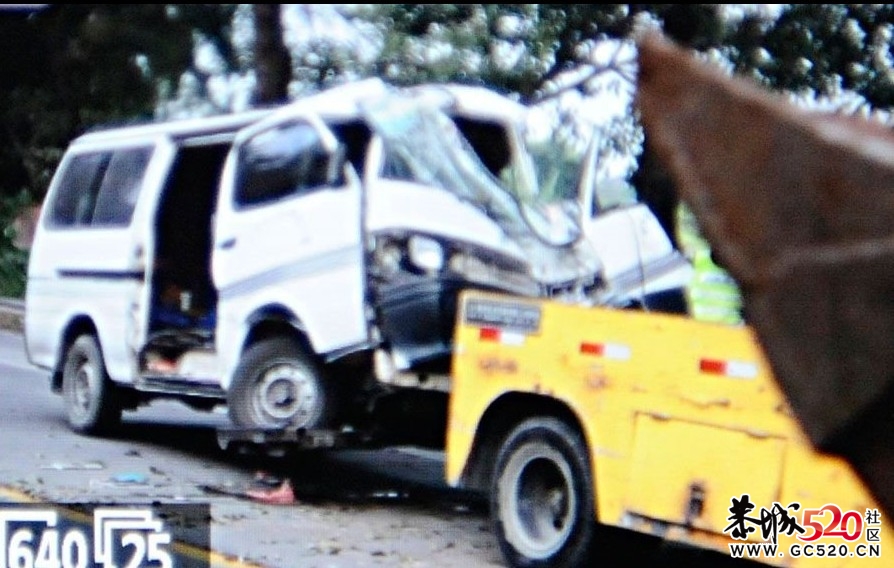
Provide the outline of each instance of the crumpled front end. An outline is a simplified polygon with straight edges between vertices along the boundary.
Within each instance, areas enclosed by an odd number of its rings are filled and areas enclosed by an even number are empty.
[[[367,187],[366,223],[369,242],[370,295],[382,341],[390,348],[393,366],[399,370],[419,367],[437,361],[446,366],[452,347],[452,336],[458,293],[467,289],[497,291],[532,297],[566,297],[582,300],[598,285],[601,265],[594,249],[585,241],[566,210],[542,208],[536,201],[521,202],[483,165],[449,117],[431,107],[405,101],[392,101],[370,109],[367,117],[377,135],[383,140],[383,177]]]

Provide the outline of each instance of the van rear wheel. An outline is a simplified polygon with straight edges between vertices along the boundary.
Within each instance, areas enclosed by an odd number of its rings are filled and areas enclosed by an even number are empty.
[[[99,344],[94,335],[80,335],[67,350],[62,377],[63,395],[69,427],[76,432],[91,435],[108,433],[120,423],[122,412],[121,398],[118,389],[108,376]]]
[[[594,537],[596,525],[589,459],[582,437],[564,422],[552,417],[534,417],[522,422],[506,437],[499,450],[491,490],[491,521],[503,555],[509,565],[519,567],[569,567],[586,565]]]
[[[244,352],[227,395],[228,410],[231,421],[238,426],[253,428],[294,427],[311,429],[328,426],[334,401],[331,385],[327,382],[321,369],[307,354],[298,342],[288,338],[278,337],[258,341]]]

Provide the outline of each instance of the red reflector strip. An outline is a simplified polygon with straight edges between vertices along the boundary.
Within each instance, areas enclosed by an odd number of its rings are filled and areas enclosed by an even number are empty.
[[[496,328],[481,328],[479,334],[479,339],[483,341],[499,341],[500,337],[500,330]]]
[[[699,365],[699,370],[702,372],[714,374],[725,374],[725,362],[718,360],[701,359]]]
[[[701,359],[699,363],[699,368],[701,372],[726,376],[731,378],[750,379],[755,378],[758,373],[758,368],[756,364],[751,362],[730,360],[730,361],[706,359]]]
[[[524,333],[510,330],[506,330],[498,328],[480,328],[479,333],[479,340],[484,341],[498,342],[504,345],[513,346],[520,346],[524,345],[526,336]]]
[[[623,344],[613,343],[601,343],[585,342],[580,344],[580,353],[588,355],[592,355],[610,359],[623,360],[629,360],[631,356],[631,350],[629,346]]]
[[[590,343],[582,343],[580,346],[580,352],[583,354],[595,355],[600,356],[604,353],[604,347],[602,344]]]

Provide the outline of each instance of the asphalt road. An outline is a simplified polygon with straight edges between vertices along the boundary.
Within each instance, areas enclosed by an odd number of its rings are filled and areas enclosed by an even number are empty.
[[[236,455],[219,450],[214,428],[227,420],[224,414],[199,412],[175,402],[155,403],[136,412],[126,413],[121,432],[112,438],[90,438],[71,433],[65,425],[61,397],[50,393],[46,375],[33,369],[25,360],[21,335],[0,330],[0,501],[19,501],[128,503],[158,501],[168,503],[190,502],[211,504],[213,564],[220,566],[264,566],[268,568],[382,566],[492,566],[501,563],[481,506],[472,496],[451,490],[442,482],[443,464],[440,453],[403,449],[311,455],[298,460]],[[250,486],[257,471],[292,482],[297,501],[289,505],[270,505],[205,491],[208,486],[236,492]]]
[[[278,568],[381,566],[470,568],[503,565],[488,522],[484,504],[479,497],[447,487],[443,481],[443,457],[441,453],[403,448],[306,454],[285,459],[236,455],[219,449],[214,429],[227,421],[224,413],[200,413],[175,402],[157,403],[126,415],[120,432],[112,438],[90,438],[71,433],[65,424],[61,398],[49,392],[48,377],[27,364],[20,334],[0,330],[0,501],[123,503],[210,503],[212,566],[231,568],[250,566]],[[751,563],[736,562],[722,555],[665,544],[656,539],[617,530],[605,530],[594,563],[612,567],[667,566],[743,568]],[[297,500],[288,505],[272,505],[224,494],[248,488],[259,471],[270,477],[290,480]],[[209,494],[207,487],[224,490]]]

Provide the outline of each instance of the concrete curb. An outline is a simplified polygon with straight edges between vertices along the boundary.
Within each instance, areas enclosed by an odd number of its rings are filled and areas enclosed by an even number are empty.
[[[0,329],[21,333],[24,331],[24,300],[13,298],[0,298]]]

